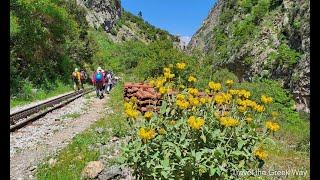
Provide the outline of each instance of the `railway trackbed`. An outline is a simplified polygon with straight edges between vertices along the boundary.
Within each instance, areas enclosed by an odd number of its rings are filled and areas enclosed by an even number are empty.
[[[38,119],[42,117],[48,113],[54,110],[62,107],[67,104],[84,95],[95,90],[92,88],[88,88],[86,89],[69,93],[65,95],[49,100],[37,105],[20,110],[11,114],[10,115],[10,132],[14,131],[23,127],[29,123]]]

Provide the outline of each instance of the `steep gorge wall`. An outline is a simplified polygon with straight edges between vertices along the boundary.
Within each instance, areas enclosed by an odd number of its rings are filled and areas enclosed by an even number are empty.
[[[299,0],[295,1],[285,0],[219,0],[216,4],[201,27],[193,37],[188,46],[189,53],[195,50],[199,50],[208,56],[214,68],[226,67],[238,75],[240,79],[249,80],[262,77],[280,80],[285,88],[289,90],[295,97],[297,104],[297,109],[309,112],[310,82],[310,26],[309,22],[310,10],[310,2],[307,0]]]

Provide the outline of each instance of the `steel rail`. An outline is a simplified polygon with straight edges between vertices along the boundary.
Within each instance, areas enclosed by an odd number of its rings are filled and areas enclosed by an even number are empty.
[[[10,131],[14,131],[24,126],[30,122],[38,119],[48,113],[58,108],[60,108],[67,104],[84,95],[95,90],[92,88],[87,88],[87,89],[69,93],[60,97],[50,100],[46,101],[42,103],[22,110],[20,110],[11,114],[10,115],[10,122],[11,126],[10,127]],[[24,119],[25,117],[26,119],[19,122],[16,122],[17,120]],[[39,111],[44,110],[43,113]],[[48,109],[45,109],[49,107],[52,107]]]

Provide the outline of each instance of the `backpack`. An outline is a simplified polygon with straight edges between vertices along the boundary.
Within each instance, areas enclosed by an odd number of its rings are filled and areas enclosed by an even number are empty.
[[[98,82],[102,82],[103,75],[102,72],[97,72],[95,76],[96,81]]]

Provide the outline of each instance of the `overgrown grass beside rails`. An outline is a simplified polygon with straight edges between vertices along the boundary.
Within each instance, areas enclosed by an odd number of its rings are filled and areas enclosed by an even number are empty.
[[[114,88],[109,95],[110,99],[108,100],[106,104],[112,111],[104,117],[96,122],[89,128],[82,133],[75,136],[72,142],[57,155],[54,157],[48,157],[46,161],[39,166],[37,173],[37,178],[40,179],[52,180],[61,179],[81,179],[81,172],[88,162],[93,161],[98,159],[100,155],[99,148],[96,147],[96,143],[105,144],[109,141],[109,138],[115,135],[117,136],[121,136],[125,135],[126,129],[128,127],[125,121],[123,110],[123,99],[122,95],[123,91],[123,83],[118,83]],[[58,160],[54,166],[50,166],[47,161],[51,158],[54,158]],[[97,128],[102,129],[102,132],[98,133]]]

